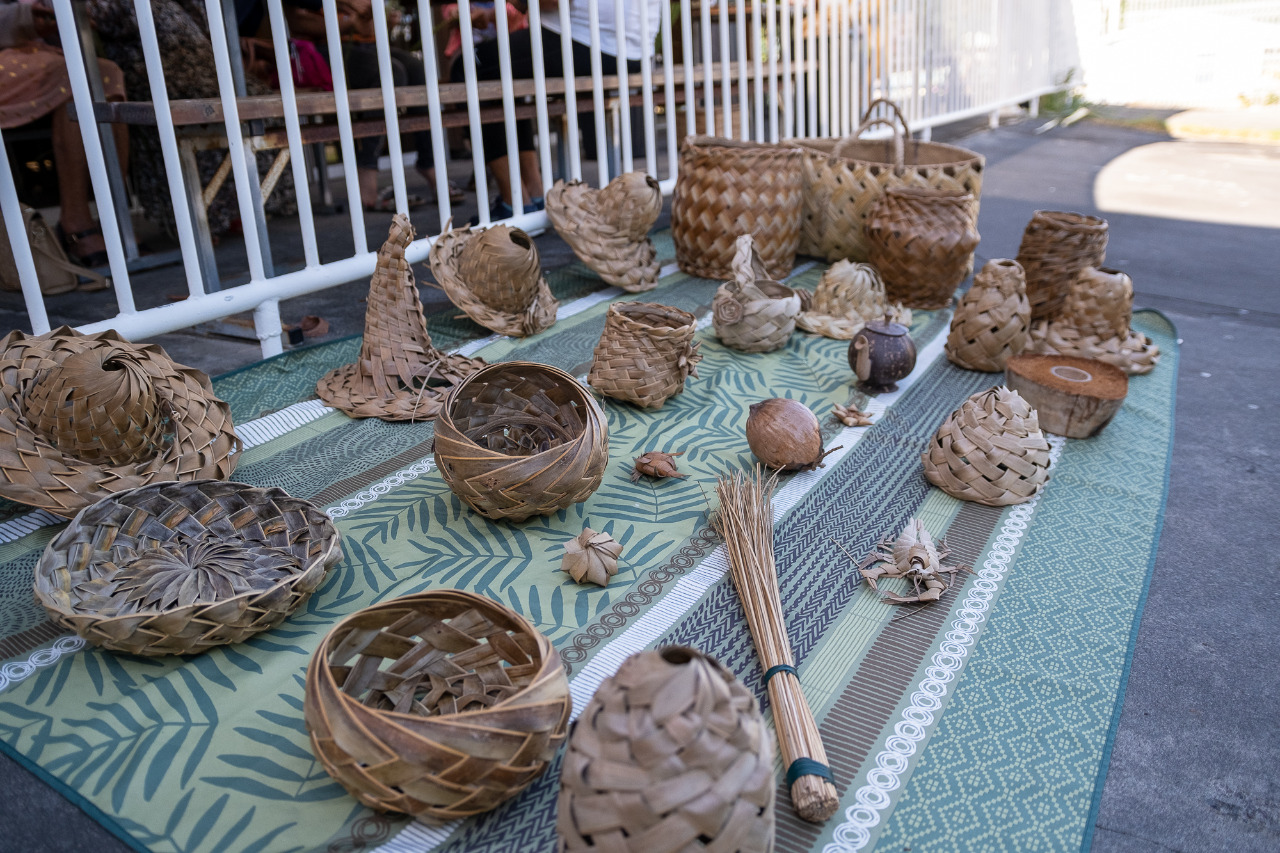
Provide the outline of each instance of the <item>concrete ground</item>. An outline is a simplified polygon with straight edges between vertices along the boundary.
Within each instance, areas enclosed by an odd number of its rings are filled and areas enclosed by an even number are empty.
[[[1110,221],[1109,265],[1128,271],[1135,283],[1138,306],[1161,309],[1177,325],[1182,343],[1177,392],[1176,436],[1165,523],[1093,836],[1094,851],[1272,851],[1280,849],[1280,681],[1273,672],[1280,649],[1272,608],[1280,604],[1280,588],[1267,585],[1280,569],[1280,535],[1275,534],[1280,468],[1271,438],[1280,431],[1280,274],[1280,146],[1220,140],[1184,128],[1206,127],[1204,115],[1176,120],[1182,139],[1160,130],[1172,113],[1108,109],[1100,117],[1038,134],[1044,120],[1016,119],[993,131],[971,123],[936,132],[935,139],[957,139],[988,157],[980,218],[981,258],[1013,256],[1032,210],[1046,208],[1098,213]],[[126,849],[85,815],[8,759],[0,759],[0,849],[113,851]],[[256,344],[182,332],[162,340],[178,359],[215,374],[256,359]],[[335,337],[360,331],[365,283],[358,282],[285,304],[286,323],[312,312],[330,319]],[[547,267],[569,258],[562,241],[548,234],[538,240]],[[79,298],[62,311],[68,322],[85,322],[94,306]],[[19,303],[0,302],[0,324],[25,325]],[[171,270],[146,287],[182,290],[181,276]],[[350,227],[334,219],[335,240]],[[1270,128],[1247,138],[1270,138]]]

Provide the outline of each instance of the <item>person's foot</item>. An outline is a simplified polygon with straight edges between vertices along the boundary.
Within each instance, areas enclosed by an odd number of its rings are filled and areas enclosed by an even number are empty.
[[[429,204],[437,201],[436,182],[436,177],[434,169],[419,172],[426,183],[429,191],[427,196]],[[450,180],[447,183],[448,187],[449,199],[451,203],[457,203],[465,199],[465,193],[454,181]]]
[[[365,212],[388,213],[397,213],[394,187],[387,187],[379,192],[375,200],[362,202]],[[410,193],[406,198],[408,210],[413,210],[423,206],[428,202],[420,196]]]
[[[57,226],[57,234],[65,250],[72,261],[86,267],[92,268],[104,266],[109,263],[102,230],[96,225],[82,230],[65,230],[61,222]]]

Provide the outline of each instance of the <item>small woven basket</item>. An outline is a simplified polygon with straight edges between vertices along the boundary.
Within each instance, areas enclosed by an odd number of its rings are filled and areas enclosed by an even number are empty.
[[[632,172],[618,176],[604,188],[595,189],[580,181],[557,182],[546,195],[546,212],[557,232],[569,245],[578,257],[607,283],[629,292],[643,292],[656,287],[660,270],[656,250],[647,235],[663,209],[662,193],[656,180],[642,172]]]
[[[307,670],[304,712],[313,750],[326,770],[361,803],[376,810],[406,813],[436,823],[469,816],[490,810],[524,789],[545,770],[564,738],[572,705],[565,674],[549,640],[518,614],[483,596],[456,590],[438,590],[409,595],[363,609],[343,620],[323,639]]]
[[[606,396],[632,403],[643,408],[660,408],[668,398],[683,391],[687,376],[697,376],[696,365],[702,358],[694,341],[696,323],[694,315],[679,309],[654,303],[621,302],[610,305],[601,337],[595,348],[587,380],[592,387]]]
[[[672,202],[671,231],[680,270],[706,279],[730,279],[737,236],[750,233],[770,279],[782,279],[792,270],[799,241],[802,198],[801,153],[797,148],[701,136],[686,137],[680,146],[678,178]]]
[[[922,454],[925,475],[929,482],[954,497],[990,506],[1006,506],[1025,502],[1039,493],[1048,479],[1049,447],[1039,427],[1036,412],[1017,392],[998,386],[973,395],[945,420],[932,439],[928,450]]]
[[[1033,323],[1030,330],[1028,350],[1035,353],[1064,355],[1103,361],[1120,368],[1131,375],[1149,373],[1158,362],[1160,350],[1145,334],[1131,330],[1133,291],[1131,280],[1123,272],[1102,268],[1086,267],[1078,273],[1069,290],[1060,312],[1055,318]]]
[[[1025,277],[1017,261],[1006,259],[995,259],[988,262],[978,274],[955,310],[945,348],[948,359],[959,366],[969,370],[992,372],[1003,371],[1009,358],[1022,352],[1027,347],[1030,322],[1030,306],[1025,293]]]
[[[675,646],[633,654],[599,687],[570,736],[561,773],[557,827],[562,851],[610,851],[614,853],[692,853],[706,850],[727,853],[766,853],[773,850],[775,797],[772,741],[753,695],[721,664],[695,649]]]
[[[35,568],[34,593],[54,622],[75,632],[94,645],[116,651],[149,656],[199,653],[215,646],[238,642],[280,623],[307,600],[341,556],[338,533],[329,518],[315,506],[275,488],[265,489],[217,480],[158,483],[112,495],[81,511],[48,545]]]
[[[869,261],[879,272],[885,284],[886,297],[912,308],[939,309],[949,305],[956,288],[964,279],[970,266],[972,254],[980,239],[973,222],[972,195],[951,190],[920,187],[889,188],[867,216],[866,231]]]
[[[850,340],[870,321],[887,317],[892,321],[909,327],[911,323],[911,311],[899,303],[890,306],[885,296],[884,282],[871,264],[839,260],[823,273],[810,304],[797,318],[797,326],[803,330],[838,340]]]
[[[490,519],[517,522],[556,511],[587,499],[599,487],[608,458],[607,422],[600,407],[588,390],[569,374],[548,365],[526,362],[505,362],[478,371],[450,392],[435,423],[435,460],[443,478],[457,496],[476,511]]]
[[[1108,235],[1108,223],[1100,217],[1070,212],[1040,210],[1034,213],[1024,232],[1017,257],[1025,272],[1028,298],[1032,309],[1032,320],[1051,319],[1057,315],[1078,272],[1087,266],[1100,267],[1104,261]]]
[[[801,300],[797,292],[778,282],[764,279],[743,283],[731,281],[721,285],[713,298],[712,307],[715,333],[726,346],[746,352],[770,352],[785,346],[796,326],[796,319],[800,312]]]

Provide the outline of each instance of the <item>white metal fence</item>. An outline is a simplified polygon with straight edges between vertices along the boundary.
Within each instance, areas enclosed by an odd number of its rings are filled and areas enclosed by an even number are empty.
[[[515,151],[517,104],[533,99],[538,161],[549,186],[553,175],[553,138],[563,144],[566,178],[584,177],[577,98],[562,93],[590,93],[592,125],[581,129],[595,137],[600,158],[586,170],[601,185],[611,176],[611,149],[624,172],[640,167],[658,178],[665,194],[675,187],[678,140],[695,131],[767,142],[798,136],[839,136],[854,132],[865,104],[880,96],[896,100],[924,137],[936,125],[986,113],[1060,89],[1077,62],[1071,0],[725,0],[670,4],[656,0],[590,0],[587,32],[573,29],[570,0],[561,0],[556,12],[565,64],[563,79],[549,79],[542,69],[541,40],[533,38],[533,84],[513,79],[506,16],[497,15],[501,105],[508,149]],[[82,49],[71,0],[53,0],[113,279],[118,315],[80,327],[85,333],[111,328],[135,340],[252,310],[264,357],[282,351],[279,301],[371,275],[375,259],[367,242],[356,174],[351,99],[343,72],[336,0],[323,0],[339,137],[354,251],[348,257],[321,262],[311,201],[298,102],[290,74],[285,19],[279,2],[267,0],[280,84],[281,111],[295,186],[305,267],[272,275],[269,228],[263,224],[252,124],[241,120],[233,56],[223,11],[234,3],[205,0],[229,160],[241,217],[249,282],[218,291],[202,265],[200,223],[182,165],[150,2],[134,0],[150,92],[129,95],[153,103],[189,297],[180,303],[137,309],[101,139]],[[613,21],[639,21],[641,57],[626,56],[626,24],[615,29],[619,68],[638,57],[642,72],[622,91],[640,99],[643,125],[633,146],[630,109],[618,108],[619,85],[601,72],[600,4],[612,4]],[[31,327],[39,334],[49,323],[23,227],[12,172],[0,143],[0,205],[14,250]],[[405,211],[407,194],[397,99],[408,97],[392,83],[384,2],[372,0],[391,176],[397,210]],[[481,135],[484,94],[475,70],[469,0],[459,0],[468,126],[477,175],[476,190],[482,225],[490,205]],[[446,163],[439,72],[432,38],[422,40],[426,96],[436,164]],[[451,218],[446,169],[436,173],[439,222]],[[571,38],[591,43],[591,68],[573,68]],[[542,211],[514,216],[511,222],[534,233],[548,226]],[[432,239],[424,236],[408,248],[411,263],[425,259]],[[510,186],[522,187],[519,157],[509,157]],[[529,5],[529,28],[537,34],[543,17],[536,1]],[[420,21],[431,22],[432,0],[415,0]],[[563,118],[553,126],[548,107],[563,102]],[[634,14],[652,9],[658,32],[650,32],[650,14]]]

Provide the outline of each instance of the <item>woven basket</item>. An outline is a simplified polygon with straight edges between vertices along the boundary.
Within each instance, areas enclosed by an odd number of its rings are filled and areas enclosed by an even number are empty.
[[[528,362],[505,362],[477,372],[450,392],[435,423],[435,461],[444,479],[456,495],[476,511],[490,519],[518,521],[556,511],[587,499],[599,487],[608,457],[607,420],[590,392],[569,374],[551,366]]]
[[[342,556],[337,532],[329,518],[315,506],[275,488],[264,489],[218,480],[158,483],[112,495],[81,511],[48,545],[35,568],[34,593],[54,621],[97,646],[125,653],[151,656],[199,653],[215,646],[238,642],[278,624],[303,604]]]
[[[887,318],[908,327],[911,323],[911,311],[900,303],[890,305],[885,296],[883,281],[872,265],[841,260],[836,262],[823,273],[808,308],[804,309],[797,319],[797,326],[803,330],[838,340],[849,340],[871,320]]]
[[[728,853],[768,853],[774,846],[774,785],[772,741],[753,695],[722,665],[693,648],[670,647],[633,654],[597,689],[569,739],[561,774],[557,827],[562,851],[609,851],[613,853],[691,853],[704,850]]]
[[[631,172],[617,177],[604,188],[595,189],[580,181],[557,181],[546,196],[546,211],[555,229],[581,260],[607,283],[629,292],[642,292],[655,288],[658,282],[659,268],[656,250],[647,235],[663,209],[662,194],[657,181],[642,172]]]
[[[694,315],[679,309],[654,303],[621,302],[610,305],[601,337],[595,348],[587,382],[603,395],[632,403],[643,408],[660,408],[669,397],[682,392],[687,377],[697,375],[696,366],[702,357],[694,340],[696,323]]]
[[[479,325],[503,335],[523,337],[541,332],[554,324],[558,305],[542,273],[539,253],[531,237],[522,230],[505,225],[497,225],[483,229],[446,229],[430,248],[429,263],[433,274],[451,301]]]
[[[387,240],[380,248],[367,299],[364,334],[358,359],[325,375],[315,386],[321,400],[355,418],[374,417],[389,421],[418,421],[434,419],[447,389],[486,365],[482,359],[444,353],[432,345],[411,267],[403,254],[415,235],[407,215],[394,216]]]
[[[564,739],[572,704],[564,671],[549,641],[518,614],[483,596],[456,590],[417,593],[374,605],[345,618],[323,639],[307,670],[304,712],[313,750],[326,770],[361,803],[376,810],[407,813],[434,823],[486,812],[523,790],[543,772]]]
[[[1029,351],[1042,354],[1057,354],[1104,361],[1132,374],[1144,374],[1153,370],[1161,354],[1159,349],[1146,335],[1130,330],[1133,296],[1132,282],[1125,273],[1104,268],[1084,267],[1072,283],[1059,314],[1053,319],[1033,323],[1029,335]]]
[[[800,296],[792,289],[775,281],[760,279],[745,283],[731,281],[721,285],[713,298],[712,307],[715,333],[726,346],[746,352],[770,352],[785,346],[795,328],[801,304]]]
[[[1028,298],[1032,309],[1032,320],[1051,319],[1058,313],[1078,272],[1087,266],[1100,267],[1104,261],[1108,235],[1108,225],[1105,219],[1080,213],[1041,210],[1034,213],[1024,232],[1017,257],[1025,272]]]
[[[1031,324],[1027,352],[1049,355],[1065,355],[1102,361],[1118,367],[1127,373],[1136,375],[1149,373],[1155,368],[1160,356],[1160,349],[1143,333],[1130,330],[1124,336],[1104,337],[1083,334],[1068,323],[1057,321],[1041,321]]]
[[[844,139],[799,139],[790,141],[803,149],[804,208],[799,253],[833,261],[844,259],[864,262],[869,257],[864,228],[872,207],[889,187],[917,186],[967,193],[973,195],[972,216],[976,226],[985,160],[981,155],[963,148],[941,143],[912,140],[909,127],[897,106],[880,98],[869,106],[855,135]],[[869,140],[858,138],[877,124],[892,127],[894,138]],[[878,106],[884,106],[894,118],[872,120],[871,116]]]
[[[1021,266],[1014,260],[996,259],[988,262],[978,274],[955,310],[945,348],[948,359],[964,369],[989,372],[1003,371],[1009,358],[1022,352],[1027,346],[1030,321],[1030,306],[1025,293],[1025,279]]]
[[[931,440],[929,448],[922,456],[925,475],[929,482],[954,497],[990,506],[1004,506],[1025,502],[1039,493],[1048,479],[1049,447],[1039,427],[1035,410],[1016,392],[998,386],[972,395],[947,418]]]
[[[710,279],[731,279],[736,237],[750,233],[770,279],[782,280],[792,269],[799,240],[802,198],[800,151],[794,147],[694,136],[685,138],[680,147],[678,178],[672,202],[671,229],[679,268],[689,274]]]
[[[948,306],[956,288],[965,278],[979,238],[971,212],[973,195],[950,190],[921,187],[889,188],[869,213],[866,225],[869,261],[879,272],[884,282],[886,298],[900,301],[911,308],[938,309]]]
[[[214,395],[206,374],[176,363],[157,345],[133,345],[112,330],[86,336],[66,326],[35,337],[15,330],[0,341],[0,496],[68,518],[103,497],[159,481],[227,478],[234,469],[243,446],[234,431],[229,406]]]

